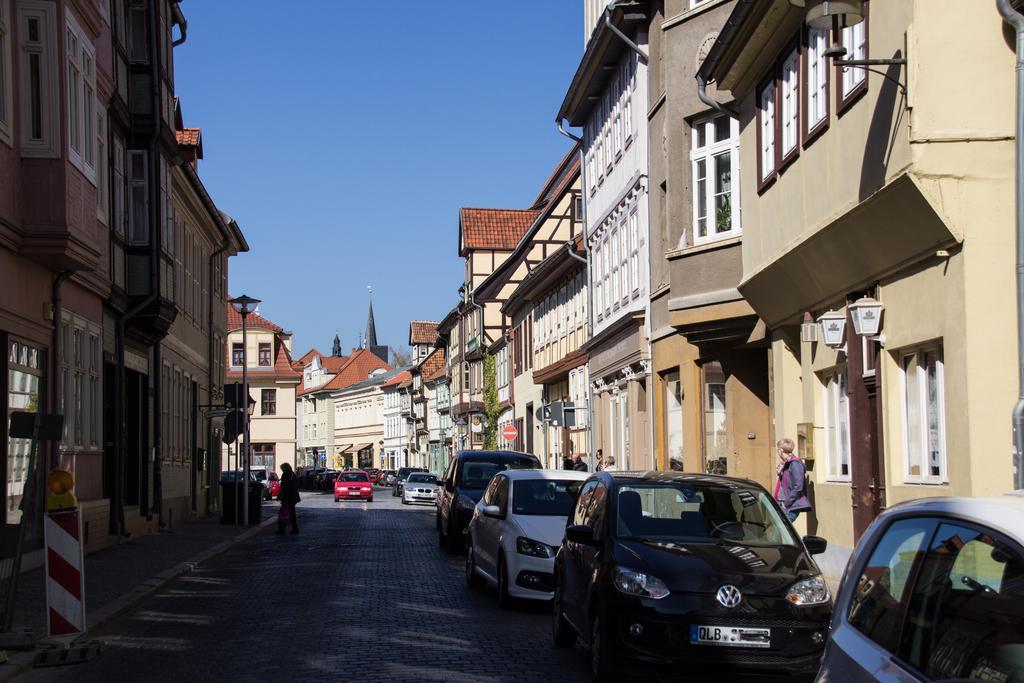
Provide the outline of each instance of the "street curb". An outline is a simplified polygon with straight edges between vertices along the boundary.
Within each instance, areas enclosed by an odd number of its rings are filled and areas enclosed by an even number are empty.
[[[90,640],[89,633],[108,621],[118,616],[139,602],[153,594],[178,577],[195,570],[198,566],[223,553],[233,546],[255,536],[278,521],[275,515],[238,535],[224,540],[199,554],[172,567],[152,577],[136,587],[92,612],[87,612],[87,624],[88,630],[85,635],[73,644],[78,644]],[[34,650],[9,654],[6,662],[0,662],[0,683],[12,680],[33,667],[33,661],[37,653],[43,649],[37,646]],[[11,671],[4,671],[9,666]]]

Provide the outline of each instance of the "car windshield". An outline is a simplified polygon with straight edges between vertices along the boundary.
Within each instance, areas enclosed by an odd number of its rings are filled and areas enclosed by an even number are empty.
[[[702,542],[720,542],[751,546],[798,545],[797,541],[764,491],[752,488],[701,482],[631,482],[618,487],[618,504],[617,534],[620,539],[641,539]]]
[[[346,472],[344,473],[340,473],[337,477],[337,481],[350,482],[365,482],[369,481],[368,476],[362,472]]]
[[[407,483],[436,484],[437,479],[435,475],[431,474],[412,474],[407,478]]]
[[[257,480],[261,481],[265,481],[267,478],[267,474],[266,470],[252,470],[251,473]]]
[[[407,477],[411,472],[416,471],[412,468],[402,468],[398,471],[397,476],[401,478]]]
[[[514,459],[505,459],[495,462],[491,462],[480,460],[469,460],[463,462],[461,472],[461,486],[467,489],[484,489],[495,473],[510,469],[532,469],[537,466],[535,462],[528,458],[516,458]]]
[[[525,480],[516,480],[513,485],[513,513],[517,515],[535,515],[567,517],[569,513],[582,482],[574,480],[529,479]]]

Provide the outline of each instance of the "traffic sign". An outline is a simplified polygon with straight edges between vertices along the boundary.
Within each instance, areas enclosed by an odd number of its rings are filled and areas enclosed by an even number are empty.
[[[517,438],[518,434],[516,427],[510,424],[505,426],[502,430],[502,436],[505,440],[509,441],[513,441]]]

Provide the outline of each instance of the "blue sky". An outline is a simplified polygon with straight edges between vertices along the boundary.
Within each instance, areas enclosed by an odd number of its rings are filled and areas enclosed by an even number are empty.
[[[347,353],[366,324],[367,284],[372,282],[379,342],[405,347],[410,319],[439,319],[455,304],[463,270],[457,254],[457,211],[460,206],[526,208],[570,143],[557,130],[553,120],[583,51],[582,4],[579,0],[526,0],[512,3],[481,0],[366,2],[323,0],[295,4],[245,0],[206,0],[181,3],[188,22],[188,41],[175,49],[176,87],[187,126],[202,128],[205,157],[199,173],[215,201],[241,224],[252,250],[230,261],[230,290],[263,299],[262,314],[293,332],[297,354],[313,346],[327,353],[336,330]]]

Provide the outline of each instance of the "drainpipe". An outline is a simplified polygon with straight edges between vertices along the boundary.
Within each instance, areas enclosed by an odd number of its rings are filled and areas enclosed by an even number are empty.
[[[178,25],[181,35],[179,39],[172,41],[172,47],[175,47],[184,43],[187,39],[187,22],[180,8],[180,3],[176,1],[171,5],[172,16],[174,20],[174,23]]]
[[[624,42],[643,59],[645,63],[649,63],[649,58],[648,54],[611,22],[611,13],[615,10],[619,3],[616,2],[609,5],[604,14],[604,20],[605,26]]]
[[[698,88],[697,94],[700,101],[718,112],[729,116],[733,118],[739,118],[738,111],[733,107],[724,104],[713,99],[706,91],[707,85],[707,81],[702,73],[698,73],[696,77]]]
[[[1012,25],[1016,33],[1016,120],[1015,143],[1015,211],[1016,243],[1016,278],[1019,399],[1013,408],[1012,417],[1014,440],[1014,489],[1024,489],[1024,16],[1011,7],[1009,0],[996,0],[998,9],[1005,22]]]
[[[582,139],[566,131],[562,124],[562,119],[557,119],[557,126],[560,133],[580,144],[581,201],[582,207],[583,241],[586,257],[582,258],[575,254],[574,250],[570,247],[570,255],[586,263],[586,268],[588,288],[587,301],[587,341],[593,336],[593,307],[590,298],[593,289],[591,260],[592,254],[587,236],[587,205],[586,156]],[[594,433],[594,394],[593,385],[590,379],[588,370],[587,380],[588,396],[588,404],[587,408],[588,418],[587,426],[589,466],[593,472],[596,465],[596,453]]]
[[[152,107],[154,126],[150,143],[150,186],[150,212],[151,220],[150,241],[151,295],[158,299],[160,293],[160,257],[162,228],[161,221],[160,182],[160,148],[159,141],[163,123],[161,111],[160,58],[156,37],[159,31],[157,19],[158,0],[149,0],[149,28],[152,38],[150,42],[150,64]],[[153,346],[153,375],[151,379],[153,394],[153,448],[152,452],[153,476],[153,495],[148,511],[161,514],[162,496],[162,343],[158,340]],[[165,525],[162,518],[160,524]]]
[[[478,348],[478,352],[484,343],[484,335],[485,325],[483,307],[475,302],[475,294],[472,288],[468,292],[470,305],[474,307],[480,311],[479,328],[477,332]],[[469,394],[468,398],[471,414],[472,400],[472,369],[470,363],[469,384]],[[484,386],[481,386],[482,393],[481,398],[483,399]],[[468,426],[471,431],[471,422]],[[483,377],[483,367],[481,374]]]
[[[61,356],[60,341],[62,303],[61,285],[74,274],[72,270],[64,270],[57,274],[52,283],[52,313],[53,317],[52,350],[53,364],[50,370],[51,377],[52,413],[56,413],[60,405],[61,396],[60,373]],[[57,468],[59,464],[59,442],[53,442],[50,451],[50,463],[51,469]]]

